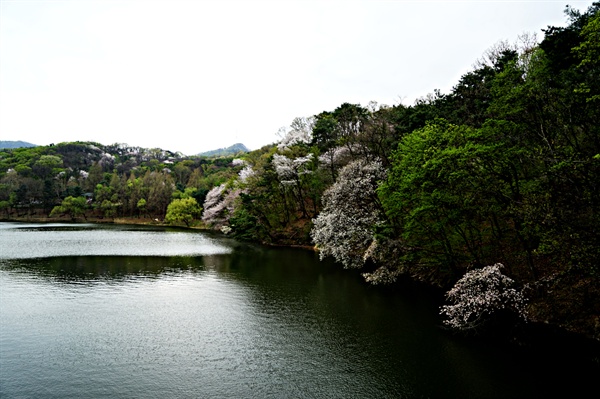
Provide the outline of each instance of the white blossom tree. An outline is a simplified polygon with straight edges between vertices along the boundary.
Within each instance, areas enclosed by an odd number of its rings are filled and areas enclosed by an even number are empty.
[[[224,184],[219,185],[221,186],[216,186],[207,193],[203,206],[202,220],[206,223],[211,225],[216,228],[220,228],[225,225],[233,213],[235,205],[235,201],[239,196],[242,190],[229,188]]]
[[[347,145],[344,146],[339,146],[330,148],[320,155],[318,159],[319,161],[319,167],[327,170],[331,177],[332,181],[336,179],[338,170],[356,158],[353,154],[359,151],[352,152],[350,147]],[[359,150],[356,147],[355,150]]]
[[[313,154],[309,152],[306,156],[293,158],[289,158],[285,155],[275,154],[273,156],[273,165],[280,180],[284,185],[299,185],[301,176],[312,173],[310,168],[310,164],[313,159]]]
[[[502,264],[498,263],[493,265],[467,272],[446,295],[447,300],[454,304],[442,306],[440,313],[446,317],[443,323],[452,328],[460,330],[469,330],[478,328],[488,321],[491,315],[502,310],[507,310],[526,320],[527,318],[525,306],[527,301],[521,291],[516,289],[514,280],[501,273]]]
[[[243,169],[239,172],[238,176],[241,183],[242,182],[243,183],[247,181],[247,179],[255,175],[255,171],[253,169],[251,165],[246,164]]]
[[[385,178],[386,174],[380,162],[367,162],[363,160],[357,160],[342,168],[336,181],[323,195],[324,208],[317,218],[313,220],[314,226],[311,232],[311,236],[319,251],[321,259],[331,256],[348,268],[361,268],[369,257],[369,252],[374,250],[373,246],[375,241],[373,230],[375,226],[384,223],[385,219],[380,207],[376,191],[379,182]]]
[[[310,117],[306,118],[302,117],[298,117],[293,120],[289,128],[283,128],[279,130],[278,135],[282,137],[277,149],[283,150],[300,143],[310,143],[312,139],[312,132],[315,121],[315,117]]]
[[[284,155],[274,154],[272,163],[282,187],[287,191],[292,194],[302,213],[303,217],[309,218],[305,199],[306,195],[306,186],[304,177],[313,173],[311,167],[314,158],[312,153],[308,153],[307,155],[294,158],[290,158]]]

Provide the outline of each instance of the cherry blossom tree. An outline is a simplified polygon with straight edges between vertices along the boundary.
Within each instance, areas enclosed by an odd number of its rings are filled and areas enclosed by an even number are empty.
[[[203,208],[202,220],[206,223],[216,228],[220,228],[225,225],[233,213],[235,206],[235,200],[239,197],[241,190],[237,188],[229,188],[226,184],[222,184],[215,187],[207,193]]]

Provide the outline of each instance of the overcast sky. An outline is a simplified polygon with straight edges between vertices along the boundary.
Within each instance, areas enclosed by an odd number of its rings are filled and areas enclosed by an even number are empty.
[[[40,145],[69,141],[95,141],[104,144],[125,143],[129,145],[178,151],[189,155],[242,142],[252,150],[277,141],[278,128],[289,125],[294,118],[330,111],[345,102],[367,105],[371,100],[386,105],[409,104],[437,88],[446,93],[487,49],[502,39],[514,43],[520,33],[537,32],[540,40],[547,25],[564,26],[568,22],[563,12],[567,4],[584,12],[593,1],[329,1],[254,1],[125,0],[121,1],[12,1],[0,0],[0,140],[21,140]]]

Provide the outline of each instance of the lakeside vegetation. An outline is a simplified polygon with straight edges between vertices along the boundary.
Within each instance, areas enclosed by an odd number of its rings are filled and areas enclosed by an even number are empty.
[[[436,92],[410,106],[359,105],[346,103],[314,116],[297,118],[281,132],[281,141],[254,151],[226,157],[190,157],[158,149],[80,142],[0,151],[0,211],[7,219],[24,217],[113,218],[137,218],[216,229],[240,239],[282,245],[316,245],[321,255],[333,257],[345,267],[362,269],[366,280],[374,284],[393,283],[402,275],[446,289],[449,302],[441,311],[448,326],[463,330],[479,330],[498,320],[513,323],[519,320],[548,323],[600,341],[600,222],[600,3],[596,2],[583,14],[567,7],[569,23],[566,27],[548,27],[539,43],[526,34],[516,43],[497,42],[448,93]]]

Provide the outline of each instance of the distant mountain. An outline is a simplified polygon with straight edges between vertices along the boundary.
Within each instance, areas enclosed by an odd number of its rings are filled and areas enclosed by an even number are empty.
[[[22,141],[0,141],[0,149],[10,149],[26,147],[37,147],[37,145],[30,143]]]
[[[203,152],[198,154],[200,156],[204,156],[208,157],[219,156],[233,155],[237,154],[241,152],[245,153],[250,151],[243,143],[237,143],[227,148],[222,148],[210,151]]]

